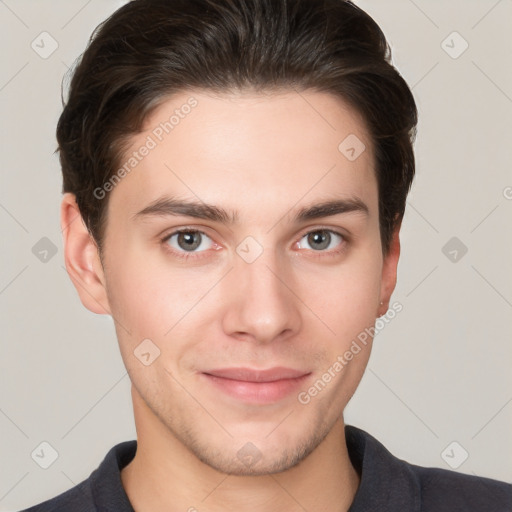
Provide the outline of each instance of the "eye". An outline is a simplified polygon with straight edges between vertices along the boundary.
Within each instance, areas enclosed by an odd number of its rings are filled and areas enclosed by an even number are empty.
[[[298,243],[300,248],[304,248],[301,245],[304,239],[314,251],[322,251],[327,252],[326,249],[332,249],[342,244],[345,240],[342,235],[334,231],[325,229],[312,231],[304,235]]]
[[[164,240],[172,249],[178,252],[201,252],[205,250],[213,248],[213,241],[203,232],[195,230],[178,230],[166,237]]]

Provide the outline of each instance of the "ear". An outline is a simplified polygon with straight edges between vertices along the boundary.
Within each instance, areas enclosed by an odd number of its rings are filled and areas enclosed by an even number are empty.
[[[379,306],[377,316],[383,316],[389,308],[389,304],[391,297],[396,285],[397,275],[397,269],[400,253],[400,244],[399,235],[401,224],[401,219],[394,229],[388,253],[384,256],[381,280],[381,288],[380,299],[381,303]]]
[[[90,234],[81,216],[74,194],[65,193],[61,205],[61,227],[63,235],[65,264],[68,273],[80,297],[82,304],[91,311],[98,314],[111,314],[107,298],[104,273],[99,254],[98,248],[93,238]]]

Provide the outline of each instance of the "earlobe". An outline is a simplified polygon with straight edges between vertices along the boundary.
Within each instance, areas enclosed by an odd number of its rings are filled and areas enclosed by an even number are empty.
[[[63,237],[65,263],[66,269],[78,293],[83,305],[92,312],[99,314],[111,314],[106,292],[105,279],[97,245],[87,229],[80,213],[74,194],[66,193],[62,199],[61,208],[61,226]]]
[[[401,221],[397,225],[393,233],[388,253],[384,257],[382,270],[380,304],[377,315],[380,316],[384,315],[389,308],[389,304],[391,297],[396,285],[397,277],[397,269],[400,253],[400,243],[399,234],[401,225]]]

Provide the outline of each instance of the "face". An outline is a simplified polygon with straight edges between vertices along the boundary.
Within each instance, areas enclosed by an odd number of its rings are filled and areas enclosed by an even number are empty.
[[[110,190],[101,277],[108,310],[115,320],[120,349],[136,394],[145,407],[138,412],[154,419],[201,460],[221,472],[247,475],[281,471],[297,464],[322,442],[337,422],[361,378],[369,356],[371,341],[353,346],[359,334],[374,324],[383,300],[386,306],[395,282],[396,250],[384,259],[379,234],[378,195],[371,141],[359,116],[338,98],[319,92],[214,96],[202,91],[178,94],[165,102],[146,120],[145,131],[133,137],[125,161],[129,170]]]

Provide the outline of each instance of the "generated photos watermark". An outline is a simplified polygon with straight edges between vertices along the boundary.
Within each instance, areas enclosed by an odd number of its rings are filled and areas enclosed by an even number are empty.
[[[336,360],[315,382],[315,383],[306,390],[299,393],[297,397],[299,403],[306,405],[310,403],[312,399],[324,390],[327,386],[343,369],[368,343],[376,334],[384,329],[403,309],[403,305],[399,302],[395,301],[385,314],[377,319],[373,327],[366,328],[358,334],[356,339],[352,340],[350,347],[341,355],[338,355]]]
[[[136,150],[132,152],[123,165],[100,187],[94,189],[93,194],[96,199],[101,200],[105,198],[107,193],[112,191],[124,177],[128,175],[147,155],[161,143],[168,134],[185,119],[198,104],[197,98],[191,97],[183,104],[174,110],[172,115],[166,120],[158,124],[146,138],[145,142]]]

